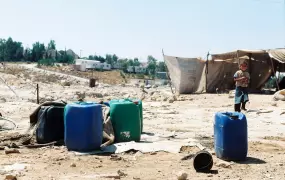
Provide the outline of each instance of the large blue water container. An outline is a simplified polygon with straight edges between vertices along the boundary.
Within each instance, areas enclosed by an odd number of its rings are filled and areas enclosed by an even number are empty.
[[[64,113],[65,137],[65,144],[68,150],[79,151],[90,151],[94,150],[99,149],[102,143],[103,126],[102,111],[102,105],[90,102],[79,102],[77,103],[72,103],[66,105]]]
[[[226,160],[232,160],[234,161],[245,160],[247,156],[248,146],[247,120],[245,115],[243,113],[233,112],[219,112],[215,114],[214,131],[214,140],[216,156],[221,159]]]

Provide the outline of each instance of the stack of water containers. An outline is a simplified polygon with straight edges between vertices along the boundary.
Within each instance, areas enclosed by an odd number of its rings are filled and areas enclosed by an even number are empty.
[[[64,136],[65,140],[65,144],[68,150],[77,151],[90,151],[94,150],[99,149],[102,143],[103,125],[103,121],[102,108],[101,104],[99,104],[92,102],[77,102],[66,105],[64,112],[64,120],[65,132]],[[115,141],[117,142],[140,141],[142,129],[142,101],[133,99],[121,99],[119,100],[112,100],[108,103],[104,103],[105,105],[110,106],[110,116],[114,131],[115,135]]]
[[[214,131],[214,140],[216,156],[221,159],[226,160],[238,161],[245,160],[247,156],[248,146],[247,122],[246,116],[242,113],[234,112],[226,112],[222,113],[220,112],[215,114]]]

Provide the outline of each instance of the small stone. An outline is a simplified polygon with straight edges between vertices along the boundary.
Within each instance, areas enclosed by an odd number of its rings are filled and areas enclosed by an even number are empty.
[[[4,146],[0,146],[0,150],[5,150],[5,147]]]
[[[173,103],[174,101],[174,99],[170,98],[168,100],[169,103]]]
[[[7,149],[6,151],[5,149],[5,154],[11,154],[15,153],[19,153],[21,152],[17,149]]]
[[[179,180],[187,180],[188,174],[186,172],[182,171],[180,171],[179,173],[178,171],[177,178]]]
[[[206,177],[213,177],[213,175],[211,174]]]
[[[0,98],[0,103],[4,103],[8,101],[3,97]]]
[[[3,180],[17,180],[17,177],[13,175],[6,175],[5,179]]]
[[[276,102],[272,102],[271,105],[277,107],[277,103]]]
[[[231,168],[231,163],[224,161],[219,161],[221,162],[217,162],[216,165],[216,166],[226,168]]]
[[[72,167],[76,167],[76,165],[77,164],[73,163],[69,166]]]
[[[127,175],[127,174],[120,170],[117,171],[117,172],[120,177],[126,177]]]
[[[61,80],[61,85],[64,86],[71,86],[71,82],[65,80]]]

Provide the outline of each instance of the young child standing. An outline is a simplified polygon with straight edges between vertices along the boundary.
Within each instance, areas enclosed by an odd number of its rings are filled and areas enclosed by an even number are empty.
[[[245,106],[247,101],[249,101],[248,94],[248,87],[249,83],[250,75],[247,71],[246,73],[247,68],[247,64],[246,62],[242,62],[244,63],[240,64],[240,70],[237,71],[234,75],[234,81],[236,82],[235,99],[235,104],[234,108],[236,112],[240,112],[242,110],[246,110]]]

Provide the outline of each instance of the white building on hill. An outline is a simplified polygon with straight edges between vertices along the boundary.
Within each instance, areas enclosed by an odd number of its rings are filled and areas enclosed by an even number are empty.
[[[111,65],[106,63],[101,63],[100,61],[92,60],[80,59],[76,59],[75,61],[75,65],[79,65],[83,66],[87,69],[96,69],[111,70]]]

